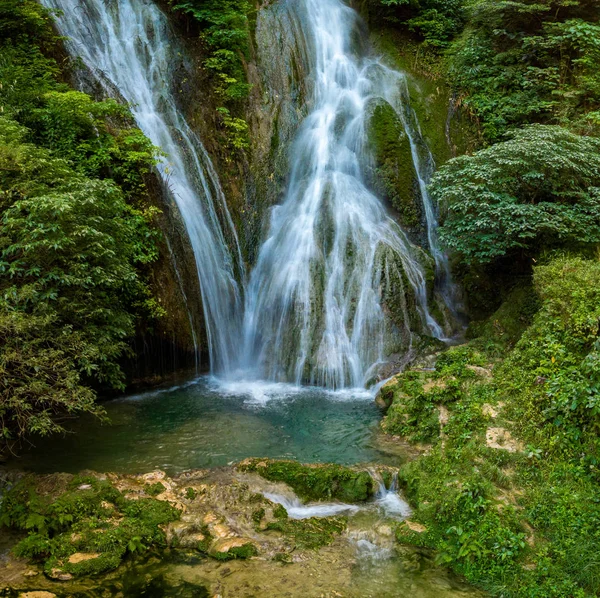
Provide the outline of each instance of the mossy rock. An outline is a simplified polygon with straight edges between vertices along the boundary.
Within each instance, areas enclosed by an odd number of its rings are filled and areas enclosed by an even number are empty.
[[[41,563],[46,574],[53,578],[86,577],[106,572],[117,568],[128,553],[141,553],[153,546],[166,546],[166,537],[161,527],[179,518],[181,512],[169,503],[151,498],[129,500],[109,482],[92,477],[72,477],[66,485],[62,484],[60,492],[48,491],[48,478],[36,478],[32,476],[24,478],[5,494],[0,512],[0,518],[4,524],[10,527],[27,531],[28,535],[15,546],[14,551],[16,555]]]
[[[287,483],[303,500],[314,500],[335,499],[346,502],[360,502],[365,501],[374,494],[373,480],[368,472],[356,470],[336,464],[304,465],[294,461],[286,461],[255,459],[248,459],[238,465],[239,469],[243,471],[251,471],[270,481]]]
[[[347,528],[346,518],[338,517],[312,518],[301,520],[296,520],[285,517],[280,518],[267,524],[265,531],[275,531],[282,534],[294,542],[297,547],[303,549],[316,549],[330,544]]]
[[[386,200],[397,210],[400,223],[406,228],[413,229],[420,227],[421,217],[421,208],[417,182],[417,176],[414,166],[410,142],[400,119],[393,108],[387,103],[380,102],[371,107],[367,130],[369,147],[373,155],[374,161],[374,168],[370,175],[370,183],[376,193]]]
[[[468,345],[463,345],[450,348],[437,357],[435,372],[408,370],[396,376],[388,385],[387,392],[393,395],[393,400],[382,423],[382,428],[387,434],[402,436],[413,442],[430,442],[439,439],[440,431],[440,415],[442,407],[451,406],[460,401],[468,390],[470,385],[480,377],[482,373],[489,375],[488,371],[483,367],[487,365],[485,357],[475,348]]]
[[[208,553],[210,557],[219,560],[247,559],[257,555],[258,551],[257,547],[249,540],[242,538],[235,538],[233,539],[225,539],[217,541],[211,548]]]

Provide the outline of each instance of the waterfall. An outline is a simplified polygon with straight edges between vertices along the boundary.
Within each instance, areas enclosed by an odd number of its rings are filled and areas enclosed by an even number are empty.
[[[371,158],[366,132],[370,108],[374,101],[387,101],[398,110],[409,133],[427,219],[430,245],[437,268],[446,268],[437,245],[435,211],[427,195],[425,170],[417,161],[418,129],[413,125],[402,94],[404,78],[367,54],[362,23],[356,12],[340,0],[282,0],[297,39],[291,41],[304,48],[297,54],[306,56],[312,96],[308,100],[309,112],[299,130],[290,152],[291,171],[285,199],[272,210],[269,231],[250,279],[245,300],[244,347],[239,366],[253,377],[300,384],[307,382],[331,388],[363,387],[384,359],[388,326],[382,296],[390,274],[396,273],[399,280],[407,282],[407,290],[413,294],[422,332],[444,340],[444,331],[431,314],[427,302],[426,267],[423,252],[412,243],[368,187],[363,173]],[[409,328],[409,309],[403,304],[405,326]]]
[[[212,370],[218,372],[229,371],[241,328],[242,298],[237,281],[243,276],[243,265],[237,237],[217,175],[208,155],[200,140],[190,127],[178,106],[172,89],[174,69],[181,63],[181,51],[166,17],[151,0],[41,0],[46,7],[62,11],[56,22],[59,32],[67,38],[66,45],[72,56],[79,57],[110,95],[120,95],[128,102],[137,124],[147,137],[167,155],[156,165],[166,190],[175,202],[183,220],[193,251],[200,285]]]

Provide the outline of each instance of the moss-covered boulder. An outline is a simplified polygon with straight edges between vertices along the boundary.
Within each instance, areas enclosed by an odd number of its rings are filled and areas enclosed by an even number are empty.
[[[400,119],[393,108],[387,103],[380,101],[371,106],[367,129],[369,145],[374,161],[373,168],[369,174],[369,183],[378,195],[385,199],[397,210],[400,223],[406,228],[415,229],[419,227],[421,220],[421,206],[417,188],[417,182],[409,138]]]
[[[141,553],[154,546],[167,546],[162,526],[179,518],[181,512],[168,502],[146,497],[133,500],[127,498],[107,480],[90,477],[56,475],[43,478],[29,476],[20,480],[3,496],[0,512],[0,524],[15,529],[23,530],[28,533],[14,548],[15,554],[41,564],[48,577],[60,580],[100,574],[117,568],[128,553]]]
[[[238,465],[238,470],[254,472],[266,479],[275,482],[283,482],[290,486],[300,498],[307,500],[335,499],[346,502],[359,502],[367,500],[374,492],[373,480],[367,471],[361,471],[335,464],[316,464],[305,465],[294,461],[255,459],[247,459]]]
[[[408,370],[398,375],[384,387],[386,402],[392,401],[382,422],[382,429],[388,434],[402,437],[412,442],[433,442],[439,439],[444,427],[448,422],[454,404],[460,401],[473,383],[489,377],[486,360],[477,350],[467,345],[452,347],[437,357],[435,371],[419,370]]]

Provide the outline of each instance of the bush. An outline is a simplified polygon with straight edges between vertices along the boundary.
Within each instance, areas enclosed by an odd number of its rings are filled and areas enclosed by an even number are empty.
[[[431,189],[432,198],[447,207],[447,214],[439,235],[447,247],[458,252],[467,263],[488,263],[507,255],[523,252],[530,257],[538,256],[542,250],[576,244],[592,244],[600,242],[600,139],[575,135],[560,127],[533,125],[509,134],[507,140],[469,156],[456,158],[444,165],[433,178]]]
[[[367,0],[367,6],[371,18],[396,26],[401,25],[417,35],[423,42],[425,46],[441,49],[447,47],[452,38],[459,33],[464,23],[464,0]]]
[[[468,28],[463,37],[452,48],[450,79],[462,103],[480,119],[485,136],[492,141],[500,139],[507,128],[532,122],[561,124],[579,131],[598,130],[600,102],[600,78],[596,66],[600,57],[600,8],[595,0],[575,0],[567,2],[560,0],[480,0],[472,4]]]

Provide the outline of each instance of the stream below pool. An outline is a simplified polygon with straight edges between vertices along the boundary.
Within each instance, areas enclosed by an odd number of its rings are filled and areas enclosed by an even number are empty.
[[[373,394],[362,390],[337,392],[279,384],[242,382],[224,383],[207,375],[175,386],[106,402],[105,407],[110,423],[87,417],[73,422],[67,435],[40,440],[21,457],[9,463],[9,467],[44,473],[60,471],[75,473],[85,469],[133,474],[161,469],[174,476],[186,470],[210,468],[209,476],[222,477],[228,469],[213,469],[250,457],[290,458],[306,462],[331,462],[343,464],[386,464],[398,467],[408,458],[407,449],[395,447],[379,430],[381,412],[373,400]],[[369,506],[322,504],[302,505],[296,498],[264,493],[270,500],[284,504],[292,518],[326,516],[338,513],[349,516],[348,530],[332,545],[302,556],[291,565],[264,558],[224,563],[189,555],[133,560],[101,581],[83,580],[68,588],[71,596],[175,597],[186,598],[194,596],[250,597],[403,598],[435,598],[482,597],[446,571],[435,566],[427,552],[396,544],[393,534],[394,525],[411,512],[397,492],[380,487],[377,500]],[[35,589],[57,591],[53,581]]]

